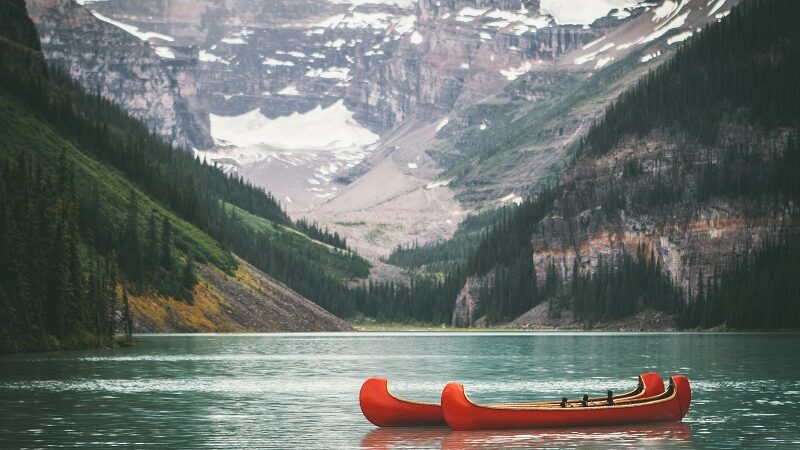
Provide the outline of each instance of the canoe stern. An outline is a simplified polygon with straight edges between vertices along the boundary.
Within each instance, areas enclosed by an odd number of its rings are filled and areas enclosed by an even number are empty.
[[[665,392],[665,386],[663,380],[659,374],[655,372],[640,374],[640,380],[644,387],[644,391],[637,397],[644,398],[660,395]]]
[[[359,401],[362,412],[369,421],[379,427],[441,425],[445,425],[440,405],[407,401],[394,397],[389,391],[387,378],[369,378],[362,385],[359,397]]]
[[[445,421],[453,430],[460,431],[471,430],[479,428],[473,420],[477,415],[471,413],[475,406],[467,399],[463,384],[451,382],[447,384],[442,392],[441,399],[442,409]]]
[[[690,384],[686,376],[682,375],[677,375],[672,377],[672,381],[674,384],[677,391],[678,401],[680,409],[680,421],[686,415],[690,407],[691,401],[691,389]]]

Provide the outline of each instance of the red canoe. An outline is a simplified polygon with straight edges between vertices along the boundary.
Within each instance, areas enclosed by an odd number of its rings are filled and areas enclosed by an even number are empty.
[[[379,427],[418,426],[446,425],[442,412],[440,404],[416,402],[400,399],[392,395],[388,390],[388,380],[384,378],[368,378],[361,387],[359,398],[361,409],[364,415],[370,422]]]
[[[446,425],[441,406],[435,403],[416,402],[400,399],[392,395],[388,389],[388,380],[384,378],[369,378],[362,385],[359,398],[362,412],[369,421],[379,427],[418,426],[427,426]],[[615,402],[628,401],[655,396],[664,392],[664,384],[659,374],[654,372],[640,374],[637,388],[629,392],[613,397]],[[559,405],[555,402],[532,402],[508,404],[506,406],[534,406]],[[607,401],[604,397],[590,399],[589,401]],[[580,404],[581,400],[570,400],[570,404]]]
[[[468,399],[461,384],[451,383],[446,386],[442,394],[442,411],[448,425],[456,431],[473,430],[543,428],[576,426],[608,425],[653,422],[676,422],[682,420],[690,407],[691,393],[689,382],[685,376],[678,375],[670,378],[669,388],[662,394],[653,397],[622,401],[613,405],[606,405],[605,401],[592,403],[587,406],[574,405],[563,407],[559,405],[524,405],[520,404],[490,405],[478,405]]]

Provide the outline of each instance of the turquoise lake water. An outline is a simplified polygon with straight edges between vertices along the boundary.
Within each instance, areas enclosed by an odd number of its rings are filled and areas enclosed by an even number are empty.
[[[344,333],[340,334],[165,335],[140,336],[136,347],[112,350],[0,356],[0,448],[68,446],[79,448],[135,447],[144,448],[524,448],[800,448],[800,334],[567,333]],[[445,428],[378,430],[362,417],[357,400],[360,383],[368,376],[388,376],[394,394],[416,400],[437,401],[442,387],[449,381],[463,382],[471,399],[480,402],[560,399],[588,394],[603,395],[608,388],[620,393],[635,388],[637,374],[653,370],[663,375],[686,374],[692,385],[693,402],[684,422],[673,424],[495,432],[452,432]]]

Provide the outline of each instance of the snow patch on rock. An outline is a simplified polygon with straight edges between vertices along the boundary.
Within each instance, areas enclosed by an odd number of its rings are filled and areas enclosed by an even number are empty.
[[[436,128],[436,132],[438,132],[443,128],[449,123],[449,117],[445,117],[437,124]]]
[[[312,69],[308,70],[305,74],[306,77],[318,78],[333,79],[348,80],[349,78],[350,69],[341,67],[332,67],[328,68],[320,68]]]
[[[97,19],[117,27],[125,31],[143,41],[148,41],[151,39],[158,39],[170,42],[174,42],[174,38],[170,36],[155,32],[141,31],[138,27],[120,22],[93,11],[91,11],[92,15]]]
[[[292,96],[296,96],[300,95],[300,93],[295,85],[289,85],[277,92],[280,95]]]
[[[359,124],[353,117],[353,113],[345,107],[342,99],[325,108],[320,106],[303,113],[296,112],[288,116],[282,116],[272,119],[263,115],[258,108],[237,116],[221,116],[211,113],[209,117],[212,137],[217,145],[234,145],[241,148],[256,145],[266,145],[287,150],[310,149],[325,150],[363,146],[371,144],[378,140],[379,136]]]
[[[500,70],[500,72],[507,80],[512,81],[516,80],[520,76],[530,71],[533,67],[531,63],[527,61],[517,67],[509,68],[504,70]]]
[[[693,35],[693,31],[685,31],[680,33],[679,33],[671,37],[667,40],[667,44],[670,45],[684,41]]]
[[[564,24],[589,25],[599,18],[607,16],[611,10],[616,9],[620,11],[624,9],[637,6],[640,2],[639,0],[541,0],[540,7],[542,14],[547,14],[553,17],[558,24]]]
[[[272,58],[267,57],[262,61],[262,65],[273,66],[295,66],[294,62],[290,61],[286,61],[274,59]]]
[[[725,4],[727,0],[717,0],[716,2],[709,12],[707,16],[709,17],[713,15]],[[712,0],[707,4],[710,5],[715,0]]]
[[[200,50],[198,56],[198,60],[205,62],[219,62],[228,65],[229,62],[216,55],[205,50]]]
[[[445,179],[447,180],[442,180],[433,182],[426,185],[425,184],[425,189],[430,190],[449,185],[451,181],[451,179]]]
[[[661,51],[656,51],[658,52],[651,53],[646,55],[642,57],[640,61],[644,63],[648,62],[661,55]]]
[[[233,45],[241,45],[246,44],[246,42],[243,38],[239,37],[233,37],[229,38],[225,38],[221,39],[221,42]]]
[[[172,50],[168,47],[164,46],[158,46],[154,48],[155,53],[156,53],[159,57],[167,59],[173,59],[176,57]]]

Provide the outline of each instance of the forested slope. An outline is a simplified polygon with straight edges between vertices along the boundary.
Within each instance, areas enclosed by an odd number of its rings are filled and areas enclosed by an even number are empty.
[[[789,275],[797,265],[797,205],[800,200],[798,134],[800,127],[800,99],[794,85],[800,77],[800,31],[794,22],[800,11],[797,2],[752,0],[735,7],[730,15],[688,41],[672,60],[653,71],[612,105],[582,141],[556,190],[546,189],[520,206],[501,212],[476,243],[463,244],[469,256],[457,256],[466,280],[455,306],[454,322],[471,323],[481,317],[489,323],[502,323],[545,301],[551,319],[569,312],[575,326],[592,326],[644,311],[659,311],[675,319],[682,327],[800,328],[800,294],[797,278]],[[452,241],[435,247],[397,251],[390,260],[414,261],[419,267],[436,261],[439,254],[462,255]]]
[[[239,266],[230,251],[252,258],[258,266],[328,309],[343,310],[347,300],[330,295],[331,286],[346,294],[345,281],[367,276],[368,263],[347,249],[345,241],[309,223],[292,223],[271,195],[194,158],[189,152],[177,151],[115,105],[85,91],[57,69],[45,67],[36,33],[20,0],[0,4],[0,240],[0,351],[83,347],[89,345],[108,345],[115,331],[131,327],[127,297],[169,298],[192,306],[196,292],[207,293],[207,283],[197,284],[196,267],[213,268],[232,280]],[[326,318],[332,329],[347,328]],[[298,303],[300,312],[316,308]],[[308,313],[321,318],[326,311]]]

